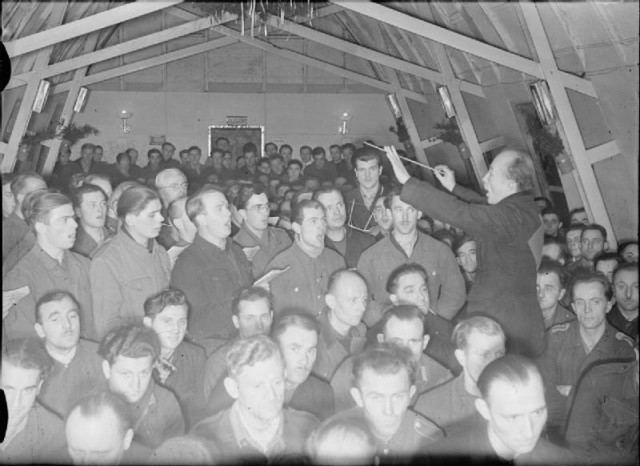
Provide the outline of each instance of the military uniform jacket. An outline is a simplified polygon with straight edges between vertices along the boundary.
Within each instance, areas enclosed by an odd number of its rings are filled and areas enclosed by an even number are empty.
[[[479,416],[475,406],[476,397],[468,393],[464,386],[464,375],[462,374],[457,377],[446,382],[421,394],[414,405],[414,410],[432,421],[442,429],[448,437],[463,430],[471,422],[475,421]]]
[[[547,331],[552,327],[556,325],[562,324],[576,320],[575,314],[565,307],[559,302],[557,305],[556,311],[553,317],[550,322],[545,321],[545,327]]]
[[[166,250],[157,244],[155,240],[150,240],[150,249],[135,242],[123,227],[115,236],[103,243],[94,251],[90,269],[96,332],[100,339],[110,330],[121,325],[141,322],[144,315],[144,302],[149,296],[162,290],[169,285],[170,263]]]
[[[316,360],[312,370],[315,375],[328,382],[331,382],[336,371],[342,362],[346,360],[349,356],[353,356],[362,351],[366,342],[366,326],[361,322],[357,327],[351,327],[347,336],[341,337],[333,328],[329,322],[328,317],[329,309],[327,308],[318,318],[321,330],[318,340]]]
[[[53,290],[63,290],[72,293],[80,305],[80,316],[81,336],[90,339],[96,338],[93,326],[93,318],[91,292],[89,276],[89,260],[84,257],[70,251],[64,251],[61,263],[47,254],[37,243],[7,275],[3,281],[3,290],[13,290],[29,285],[30,293],[11,308],[8,315],[3,319],[3,325],[9,338],[32,337],[37,337],[34,327],[35,321],[35,309],[37,301],[45,294]]]
[[[378,190],[371,204],[371,208],[367,208],[363,197],[359,187],[356,187],[345,193],[344,200],[347,213],[347,224],[353,228],[368,231],[376,225],[375,219],[373,217],[373,212],[377,199],[386,194],[386,190],[380,182]]]
[[[268,263],[277,255],[291,246],[292,241],[288,234],[283,229],[268,226],[263,235],[263,239],[260,239],[249,230],[244,223],[240,226],[240,229],[233,239],[235,242],[243,248],[258,246],[261,247],[251,260],[253,273],[254,278],[259,278],[265,273]]]
[[[586,462],[601,464],[638,464],[639,408],[638,386],[635,380],[637,368],[636,363],[610,363],[596,366],[589,370],[577,388],[569,420],[566,438],[570,448]]]
[[[39,401],[45,406],[62,418],[66,416],[73,405],[88,392],[98,386],[104,386],[104,377],[102,369],[102,357],[97,354],[98,344],[94,342],[81,339],[77,345],[76,353],[70,363],[66,366],[53,358],[53,368],[45,380],[39,394]]]
[[[223,250],[197,235],[193,243],[178,257],[171,273],[171,286],[185,292],[190,308],[190,316],[188,326],[189,335],[197,342],[206,338],[231,339],[236,332],[232,320],[231,302],[241,289],[251,286],[253,282],[251,265],[241,248],[228,238]]]
[[[249,460],[265,462],[268,457],[258,449],[243,425],[237,412],[238,407],[235,403],[232,407],[202,421],[191,429],[189,433],[214,442],[222,454],[220,460],[222,464],[244,464]],[[319,421],[311,414],[284,407],[280,429],[275,438],[269,446],[269,457],[280,455],[303,455],[305,442]]]
[[[424,267],[428,276],[428,287],[431,306],[434,312],[448,319],[452,319],[464,304],[466,296],[464,280],[452,251],[445,244],[418,231],[417,239],[413,248],[411,256],[407,256],[404,250],[398,244],[391,234],[373,245],[363,252],[358,263],[357,267],[366,279],[373,299],[381,303],[388,301],[389,297],[386,291],[386,283],[391,271],[400,265],[415,262]]]
[[[320,315],[325,305],[324,297],[327,291],[328,280],[330,275],[337,270],[345,268],[346,264],[344,258],[331,249],[324,248],[319,257],[314,259],[305,253],[295,241],[290,247],[276,256],[268,265],[266,270],[279,269],[290,266],[289,270],[271,281],[270,286],[272,295],[274,299],[274,312],[277,314],[288,309],[304,310],[313,316]]]
[[[346,243],[345,248],[345,252],[343,255],[335,242],[325,235],[325,245],[342,255],[345,259],[348,268],[355,268],[361,255],[364,251],[375,243],[375,238],[371,235],[354,229],[346,225],[346,230],[345,239]]]
[[[47,410],[36,402],[28,416],[25,427],[6,445],[4,443],[0,444],[0,464],[25,464],[56,463],[64,461],[65,440],[64,425],[61,419]]]
[[[520,352],[538,355],[544,351],[545,339],[543,319],[536,295],[536,274],[541,259],[543,232],[541,217],[530,193],[526,192],[515,193],[494,205],[487,205],[485,198],[456,184],[452,194],[444,192],[425,182],[412,178],[403,186],[401,198],[429,216],[462,229],[477,239],[477,256],[479,265],[475,282],[469,293],[467,312],[483,312],[497,320],[507,335],[507,342],[514,349]]]
[[[620,331],[624,333],[633,339],[637,337],[639,333],[638,317],[631,320],[627,320],[622,314],[617,304],[615,304],[607,315],[607,321],[615,328]]]

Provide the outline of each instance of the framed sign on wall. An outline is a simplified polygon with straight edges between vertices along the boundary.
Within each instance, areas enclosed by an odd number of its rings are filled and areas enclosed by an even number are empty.
[[[251,142],[257,146],[259,156],[263,156],[264,138],[264,126],[209,126],[209,157],[211,154],[212,149],[216,147],[216,143],[219,138],[227,138],[229,142],[229,146],[234,160],[241,155],[243,147],[246,143]]]

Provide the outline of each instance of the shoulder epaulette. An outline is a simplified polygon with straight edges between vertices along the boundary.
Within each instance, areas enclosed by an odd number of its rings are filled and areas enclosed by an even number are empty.
[[[615,334],[615,338],[620,341],[623,341],[627,343],[633,348],[635,347],[634,341],[627,335],[622,332],[616,332]]]
[[[420,415],[414,412],[415,415],[412,421],[415,432],[424,438],[433,439],[441,437],[443,434],[440,428],[435,424],[431,421]]]
[[[571,322],[569,322],[561,324],[557,324],[553,326],[549,329],[549,333],[566,332],[570,327]]]

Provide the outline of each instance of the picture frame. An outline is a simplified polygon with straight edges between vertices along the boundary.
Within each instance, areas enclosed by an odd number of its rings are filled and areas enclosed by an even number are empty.
[[[251,142],[255,144],[258,150],[258,155],[262,157],[264,148],[265,128],[259,125],[253,126],[238,126],[216,125],[210,125],[208,128],[209,136],[208,138],[209,150],[208,154],[210,157],[212,149],[216,147],[216,139],[223,137],[228,139],[230,143],[230,148],[234,160],[243,153],[242,151],[243,147],[246,143]]]

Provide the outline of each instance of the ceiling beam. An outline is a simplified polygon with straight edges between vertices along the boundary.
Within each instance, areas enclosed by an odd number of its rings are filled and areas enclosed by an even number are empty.
[[[167,8],[179,3],[183,0],[161,0],[163,1],[129,3],[118,7],[58,26],[5,43],[6,50],[10,58],[25,54],[64,41],[87,34],[91,32]]]
[[[60,74],[76,69],[149,47],[212,27],[216,25],[237,19],[236,14],[226,14],[217,20],[207,17],[183,24],[122,43],[114,45],[104,49],[83,55],[50,65],[41,72],[43,78]],[[10,89],[24,84],[31,76],[33,72],[29,72],[13,77],[6,88]]]
[[[266,22],[271,26],[346,53],[387,66],[394,69],[415,75],[440,84],[444,83],[440,73],[420,65],[412,63],[403,59],[380,52],[336,37],[304,26],[287,20],[282,21],[277,17],[269,15]],[[464,91],[484,98],[484,94],[481,87],[475,84],[466,82]]]
[[[391,84],[356,72],[345,69],[339,66],[316,59],[300,53],[279,48],[268,42],[248,36],[224,26],[216,26],[215,30],[244,43],[285,58],[293,60],[306,65],[322,69],[327,72],[389,92],[393,92],[394,88]],[[407,97],[422,102],[427,102],[426,97],[422,94],[407,90],[402,89],[402,93]]]
[[[466,36],[462,34],[408,15],[383,5],[366,0],[352,1],[330,0],[331,2],[350,10],[408,31],[428,39],[515,70],[519,71],[540,79],[544,76],[540,64],[530,59]],[[590,81],[557,69],[557,74],[564,86],[576,91],[597,98],[596,91]]]

